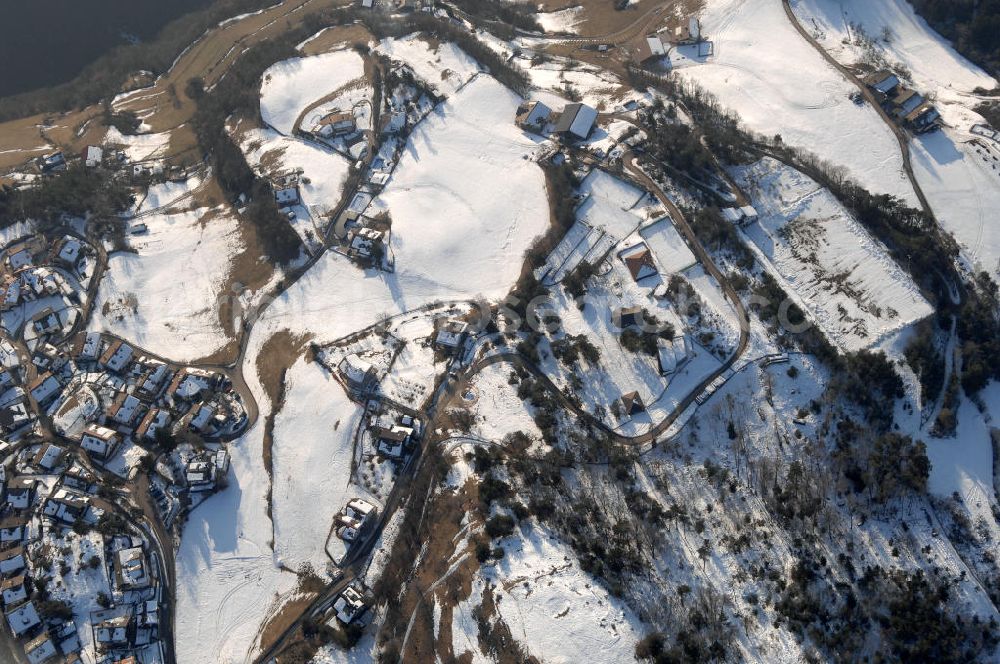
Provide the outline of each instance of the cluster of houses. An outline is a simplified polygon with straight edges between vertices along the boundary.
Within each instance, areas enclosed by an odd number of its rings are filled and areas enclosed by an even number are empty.
[[[109,151],[100,146],[92,145],[87,145],[81,151],[78,156],[80,162],[88,168],[94,168],[104,165],[106,157],[115,162],[122,163],[127,160],[126,152],[119,150]],[[59,150],[36,157],[34,164],[40,174],[45,175],[58,173],[66,170],[70,160],[75,159],[77,155],[73,155],[68,159],[63,151]]]
[[[516,111],[515,124],[522,130],[544,136],[553,135],[565,140],[585,140],[589,138],[597,122],[598,116],[597,110],[586,104],[575,102],[566,105],[561,112],[556,113],[541,101],[533,100],[522,103]]]
[[[673,27],[664,28],[656,32],[637,39],[634,45],[635,54],[634,58],[640,65],[646,65],[654,63],[668,55],[670,47],[696,45],[704,40],[699,19],[692,17]]]
[[[92,251],[87,244],[78,238],[66,235],[51,243],[43,236],[35,235],[7,248],[0,259],[0,312],[3,316],[3,323],[8,332],[14,334],[23,328],[23,336],[30,341],[60,336],[75,319],[80,299],[78,291],[80,282],[85,276],[86,257]]]
[[[98,480],[63,447],[45,442],[36,448],[25,448],[30,454],[10,456],[0,469],[2,492],[0,507],[0,591],[7,628],[22,647],[28,662],[116,661],[144,650],[152,656],[136,661],[163,661],[158,635],[160,592],[158,574],[151,560],[149,546],[138,531],[110,532],[99,528],[100,534],[89,535],[103,555],[93,555],[89,561],[81,558],[70,566],[60,563],[59,576],[84,573],[102,576],[108,610],[90,614],[95,652],[81,653],[81,643],[74,621],[61,612],[52,611],[50,594],[55,576],[50,554],[61,549],[60,539],[72,529],[78,533],[90,531],[113,507],[97,496]],[[118,616],[127,614],[135,619],[123,621]],[[114,619],[96,614],[114,613]],[[75,606],[57,601],[73,611]]]
[[[864,77],[863,81],[876,97],[883,108],[901,124],[919,133],[930,131],[938,127],[941,120],[940,113],[925,97],[918,92],[905,86],[895,74],[887,70],[878,70]]]

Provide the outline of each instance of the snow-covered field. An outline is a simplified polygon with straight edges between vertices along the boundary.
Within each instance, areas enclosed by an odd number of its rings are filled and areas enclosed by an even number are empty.
[[[315,333],[318,344],[373,324],[382,312],[396,313],[438,300],[506,294],[519,273],[523,253],[550,222],[541,169],[523,156],[532,154],[535,145],[509,122],[520,100],[488,76],[481,76],[449,100],[414,131],[382,199],[392,215],[396,273],[362,271],[336,253],[327,252],[314,267],[271,304],[253,329],[246,356],[251,363],[265,342],[277,329]],[[178,556],[178,660],[186,662],[242,661],[275,595],[288,592],[295,582],[293,575],[280,571],[270,550],[271,523],[267,516],[265,472],[262,457],[262,422],[234,445],[230,487],[198,508],[189,519]],[[342,417],[341,427],[349,426],[346,413],[338,415],[337,397],[332,389],[322,405],[324,423]],[[246,374],[265,414],[267,401],[255,379],[252,363]],[[310,391],[312,382],[306,373],[300,389]],[[331,442],[317,438],[316,454]],[[302,503],[285,502],[292,514]],[[304,403],[292,407],[312,408],[317,404]],[[307,462],[293,457],[292,464]]]
[[[785,15],[780,2],[761,2],[745,0],[708,0],[701,16],[703,31],[714,44],[715,54],[700,63],[678,69],[680,74],[716,95],[723,106],[736,113],[748,128],[768,136],[780,134],[785,143],[805,149],[846,170],[850,177],[872,191],[893,194],[913,204],[916,200],[904,173],[899,147],[892,133],[871,107],[854,104],[847,96],[857,89],[831,66],[798,34]]]
[[[220,325],[218,302],[222,297],[232,258],[242,249],[236,220],[223,211],[203,208],[174,214],[151,214],[142,220],[148,227],[147,234],[130,236],[130,241],[137,253],[118,253],[109,257],[107,270],[99,288],[90,324],[90,329],[110,331],[152,352],[179,361],[191,360],[209,355],[226,344],[229,339]]]
[[[562,664],[581,662],[607,663],[633,661],[636,642],[646,633],[645,627],[625,604],[614,598],[581,569],[571,549],[542,527],[524,525],[520,535],[504,540],[505,557],[493,567],[486,568],[474,581],[470,598],[455,608],[452,625],[452,643],[456,656],[466,652],[473,653],[472,661],[489,661],[479,651],[478,641],[479,627],[473,617],[473,609],[480,602],[487,584],[492,584],[498,617],[507,624],[514,639],[540,661]]]
[[[1000,207],[1000,145],[986,139],[976,139],[973,143],[953,130],[946,129],[916,137],[912,143],[912,158],[914,171],[933,208],[939,223],[962,244],[963,254],[977,270],[986,270],[996,279],[1000,278],[1000,233],[997,229],[997,211]]]
[[[449,42],[431,45],[426,38],[416,35],[400,39],[384,39],[375,50],[410,67],[416,76],[421,79],[439,94],[452,94],[462,87],[481,70],[477,62],[456,46]]]
[[[319,364],[301,359],[288,370],[284,406],[275,418],[272,453],[273,467],[272,512],[276,561],[292,569],[299,569],[303,563],[310,563],[316,571],[322,572],[329,561],[324,548],[333,519],[349,500],[356,497],[375,502],[371,496],[358,486],[350,484],[353,442],[363,409],[349,399],[339,384]]]
[[[832,194],[804,175],[767,157],[750,166],[735,169],[737,179],[750,195],[760,215],[760,221],[747,227],[744,231],[756,247],[758,255],[832,342],[849,351],[869,347],[889,332],[899,329],[932,313],[932,309],[909,278],[878,243],[840,204]]]
[[[261,98],[261,119],[284,135],[291,135],[295,127],[295,121],[305,109],[325,96],[338,90],[350,82],[364,75],[363,62],[360,56],[352,50],[340,50],[314,56],[292,58],[275,64],[264,72],[260,94]]]
[[[350,165],[346,158],[331,149],[293,137],[283,136],[271,129],[253,129],[241,134],[241,145],[251,166],[260,174],[269,176],[301,169],[299,189],[303,201],[306,205],[326,211],[337,206],[343,191],[343,187]]]
[[[105,145],[121,147],[130,162],[135,162],[148,160],[163,156],[169,144],[171,136],[169,132],[149,134],[124,135],[114,127],[110,127],[104,139]]]

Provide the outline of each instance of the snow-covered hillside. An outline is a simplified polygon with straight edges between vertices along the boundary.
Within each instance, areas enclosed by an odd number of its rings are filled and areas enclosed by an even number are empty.
[[[865,187],[877,192],[893,194],[915,205],[916,198],[904,174],[898,143],[872,107],[853,103],[849,96],[856,88],[818,54],[798,33],[785,15],[780,2],[757,2],[746,0],[707,0],[701,18],[704,32],[714,45],[714,54],[698,63],[678,69],[681,75],[711,92],[750,129],[770,137],[779,133],[786,144],[807,150],[839,167]]]

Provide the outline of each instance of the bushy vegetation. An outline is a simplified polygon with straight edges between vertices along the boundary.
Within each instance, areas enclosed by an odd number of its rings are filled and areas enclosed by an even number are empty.
[[[925,18],[932,27],[951,41],[962,54],[989,70],[996,76],[1000,71],[1000,0],[913,0],[912,4],[919,14]]]
[[[524,2],[500,2],[496,0],[456,0],[455,5],[473,18],[489,23],[489,30],[502,39],[513,39],[516,34],[514,28],[529,31],[543,31],[535,16],[536,9],[532,4]]]
[[[22,220],[31,219],[46,221],[57,221],[62,215],[81,216],[90,213],[97,224],[115,219],[118,213],[128,207],[130,193],[127,184],[104,169],[85,168],[82,164],[73,164],[64,172],[42,179],[38,187],[14,190],[0,189],[0,228]]]

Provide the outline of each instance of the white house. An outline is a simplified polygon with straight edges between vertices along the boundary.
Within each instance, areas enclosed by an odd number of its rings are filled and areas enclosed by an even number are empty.
[[[44,404],[56,396],[61,388],[59,383],[50,372],[45,372],[34,379],[29,385],[29,390],[33,399],[40,404]]]
[[[8,623],[15,637],[19,637],[34,627],[40,624],[40,620],[35,608],[33,602],[29,601],[6,613]]]
[[[30,664],[41,664],[56,656],[58,653],[48,634],[43,633],[24,645],[24,652]]]
[[[555,133],[571,138],[584,139],[588,138],[595,125],[598,115],[597,110],[583,103],[571,103],[565,107],[554,129]]]
[[[81,439],[81,446],[89,453],[101,459],[108,459],[113,455],[121,441],[121,436],[115,431],[106,427],[94,424],[90,424],[84,429]]]
[[[0,595],[5,606],[13,606],[27,599],[28,593],[25,584],[25,578],[22,574],[21,575],[6,579],[0,584]]]

